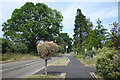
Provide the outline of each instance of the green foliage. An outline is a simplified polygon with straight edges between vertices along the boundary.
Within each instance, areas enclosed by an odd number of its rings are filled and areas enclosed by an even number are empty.
[[[3,38],[2,41],[2,53],[10,52],[14,52],[14,49],[15,47],[13,42],[7,39]]]
[[[109,40],[110,43],[109,43],[108,47],[116,47],[114,48],[119,49],[120,47],[120,31],[119,24],[115,22],[112,23],[114,24],[109,24],[114,27],[110,30],[111,32],[109,35],[110,39]]]
[[[18,43],[17,43],[13,46],[15,46],[14,50],[15,48],[15,52],[22,53],[27,53],[28,49],[28,47],[24,44],[20,42]]]
[[[108,48],[104,47],[103,48],[98,50],[98,54],[99,53],[97,57],[96,64],[96,69],[98,74],[103,77],[107,79],[115,79],[115,80],[120,78],[120,57],[119,57],[117,53],[116,55],[116,50],[112,48]]]
[[[80,58],[78,59],[83,58],[84,58],[84,55],[80,54],[75,54],[74,52],[74,57],[76,58]]]
[[[33,54],[28,54],[14,53],[5,53],[7,54],[2,54],[2,56],[0,57],[2,61],[7,62],[17,61],[22,60],[35,59],[40,57]]]
[[[93,58],[93,55],[97,55],[97,51],[95,50],[90,50],[88,51],[84,54],[86,58],[86,56]]]
[[[68,46],[67,52],[69,53],[72,49],[72,37],[71,39],[67,33],[61,33],[57,36],[59,37],[56,37],[56,42],[59,46],[59,48],[58,52],[61,53],[65,53],[66,49],[66,46]]]
[[[4,56],[6,57],[2,57],[2,61],[9,60],[11,58],[7,56],[8,57]]]
[[[8,53],[12,52],[13,53],[26,53],[28,49],[27,45],[25,45],[25,44],[20,42],[16,43],[13,42],[4,38],[3,37],[2,46],[2,53],[10,52]]]
[[[44,60],[48,60],[51,59],[52,56],[56,54],[57,54],[58,49],[58,45],[56,43],[50,42],[42,42],[44,43],[39,43],[37,46],[37,50],[40,55],[40,57],[44,59]]]
[[[64,46],[59,45],[58,48],[59,48],[58,53],[65,53],[65,49]]]
[[[104,28],[102,24],[102,21],[99,19],[98,19],[96,28],[93,30],[92,29],[88,36],[87,41],[86,39],[83,43],[84,47],[88,49],[89,50],[93,49],[91,48],[93,47],[97,49],[100,48],[102,48],[104,44],[103,43],[105,42],[106,38],[105,34],[107,34],[106,30],[107,31],[108,30]]]
[[[86,18],[82,13],[80,9],[77,9],[77,11],[75,19],[75,23],[74,27],[75,25],[74,32],[74,36],[73,34],[74,40],[74,49],[77,53],[81,53],[82,51],[83,46],[84,48],[84,46],[83,42],[84,44],[84,40],[85,42],[88,37],[89,33],[90,33],[93,26],[92,21],[91,23],[89,19],[86,19]]]
[[[4,33],[4,35],[3,36],[14,42],[21,42],[27,45],[28,47],[28,51],[30,52],[34,52],[32,51],[36,52],[36,44],[39,40],[48,41],[54,41],[55,37],[59,34],[63,26],[62,27],[62,23],[61,23],[63,18],[60,12],[54,9],[53,10],[50,8],[45,4],[41,3],[37,3],[35,4],[31,2],[27,2],[19,9],[15,9],[12,14],[10,19],[9,19],[1,25],[3,26],[2,30]]]

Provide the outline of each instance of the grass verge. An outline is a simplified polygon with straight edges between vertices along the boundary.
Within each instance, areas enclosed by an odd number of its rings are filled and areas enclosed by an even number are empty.
[[[29,76],[28,78],[24,79],[25,80],[47,80],[47,79],[50,80],[48,79],[53,80],[64,80],[66,76],[66,73],[60,73],[62,74],[50,75],[51,74],[47,75],[47,78],[45,78],[45,75],[44,74],[36,75]],[[56,61],[51,64],[48,65],[50,66],[67,66],[68,63],[67,62],[65,57]]]
[[[39,75],[35,75],[29,76],[30,77],[23,79],[26,80],[47,80],[47,79],[54,80],[64,80],[66,75],[66,73],[61,73],[63,74],[51,75],[47,75],[46,79],[45,77],[45,75],[43,74]]]
[[[84,58],[84,55],[79,54],[75,54],[74,57],[79,60],[80,60],[84,67],[85,66],[95,66],[95,62],[96,58],[92,58],[88,57]]]
[[[95,66],[95,58],[81,58],[79,59],[84,66]]]
[[[69,62],[66,61],[66,57],[63,58],[56,61],[49,65],[56,66],[67,66]]]
[[[33,53],[29,54],[25,53],[27,54],[15,53],[5,53],[4,55],[3,53],[1,57],[0,55],[0,64],[1,62],[4,63],[13,62],[17,61],[28,60],[35,59],[39,59],[40,57],[39,56],[35,56]],[[58,55],[61,55],[63,53],[58,53]],[[35,54],[36,54],[36,53],[35,52]]]
[[[99,79],[102,80],[106,80],[104,78],[95,73],[91,72],[90,71],[90,75],[96,80]]]
[[[35,56],[32,54],[26,54],[14,53],[10,53],[8,54],[7,52],[6,54],[2,54],[2,56],[0,56],[0,62],[4,63],[9,62],[19,61],[23,60],[27,60],[41,58],[39,56]]]

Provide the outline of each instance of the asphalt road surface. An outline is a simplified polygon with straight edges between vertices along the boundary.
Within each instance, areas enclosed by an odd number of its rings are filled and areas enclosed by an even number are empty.
[[[73,55],[69,56],[70,61],[68,65],[66,66],[48,66],[47,70],[48,68],[48,74],[57,74],[66,73],[66,77],[65,80],[94,80],[94,79],[90,74],[90,72],[96,72],[94,68],[95,67],[91,67],[83,66],[81,62],[73,57]],[[44,74],[44,69],[41,70],[34,74],[35,75]]]
[[[2,72],[2,78],[26,78],[26,77],[31,75],[44,68],[44,60],[42,59],[36,59],[32,60],[20,61],[16,62],[6,63],[2,64],[2,69],[0,69],[0,72]],[[65,55],[59,55],[55,57],[54,58],[53,56],[51,60],[48,60],[48,64],[50,64],[59,59],[65,57]]]

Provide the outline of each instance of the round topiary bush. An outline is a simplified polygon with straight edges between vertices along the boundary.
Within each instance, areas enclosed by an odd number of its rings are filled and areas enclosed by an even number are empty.
[[[119,79],[120,77],[120,57],[118,55],[116,50],[112,48],[107,48],[105,47],[103,48],[98,51],[99,53],[96,59],[96,67],[95,65],[98,74],[102,77],[108,79]]]
[[[37,50],[40,55],[40,57],[44,59],[45,61],[45,74],[47,77],[47,60],[51,59],[52,56],[56,54],[57,54],[58,49],[58,45],[55,43],[52,42],[54,41],[49,42],[45,41],[46,42],[40,43],[37,45]]]
[[[52,42],[46,42],[48,41],[41,43],[40,42],[37,46],[37,50],[40,55],[40,57],[44,59],[44,60],[48,60],[52,58],[51,57],[57,53],[58,49],[58,45],[57,44]]]

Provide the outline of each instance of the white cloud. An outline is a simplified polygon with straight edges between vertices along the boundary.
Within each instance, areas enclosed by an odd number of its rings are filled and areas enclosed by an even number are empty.
[[[90,21],[95,21],[99,18],[103,20],[104,19],[112,18],[117,17],[118,17],[118,10],[116,9],[114,9],[109,11],[103,10],[94,12],[90,12],[90,13],[86,15],[92,20]]]
[[[74,27],[74,22],[76,14],[77,9],[80,8],[83,14],[88,18],[90,18],[90,19],[96,27],[96,22],[98,19],[99,18],[104,22],[104,20],[106,20],[109,22],[105,23],[103,23],[103,26],[106,26],[104,27],[110,30],[112,28],[108,25],[113,22],[115,21],[112,21],[112,22],[108,20],[118,17],[118,10],[117,5],[115,6],[112,5],[112,6],[108,4],[110,6],[102,6],[102,3],[91,3],[93,4],[87,3],[80,3],[76,4],[78,3],[73,3],[72,5],[67,8],[67,10],[62,11],[62,15],[64,16],[63,25],[64,25],[63,32],[67,32],[72,38],[73,33],[74,35],[73,31]]]
[[[75,2],[68,6],[65,6],[65,10],[64,7],[61,11],[62,14],[64,18],[63,21],[64,29],[63,27],[63,32],[67,32],[72,38],[73,33],[74,35],[73,31],[75,18],[77,9],[80,8],[82,12],[86,17],[91,19],[91,21],[95,23],[98,18],[103,19],[101,20],[105,20],[109,19],[108,20],[112,18],[117,17],[118,13],[118,9],[115,5],[115,8],[113,5],[108,7],[108,6],[105,7],[100,5],[103,3],[94,3],[96,2],[92,3],[87,2],[81,3],[83,2],[76,2],[72,1]],[[11,0],[16,3],[11,6],[10,5],[6,7],[7,6],[3,6],[7,8],[6,9],[9,9],[10,6],[11,9],[6,11],[6,12],[8,11],[8,13],[4,13],[7,15],[2,16],[2,17],[6,18],[4,17],[10,18],[10,16],[12,12],[15,8],[20,8],[23,4],[24,6],[25,2],[30,1],[35,3],[39,2],[43,2],[49,6],[49,4],[55,5],[53,3],[49,3],[50,0],[47,2],[46,0],[46,2],[42,0]],[[1,8],[0,10],[0,17],[3,13],[1,13]],[[7,1],[5,0],[1,0],[0,2],[3,1]],[[57,10],[57,5],[56,8]],[[68,2],[70,2],[69,0]],[[5,8],[3,9],[5,10]],[[62,7],[62,4],[61,5]],[[1,7],[1,4],[0,6]]]

